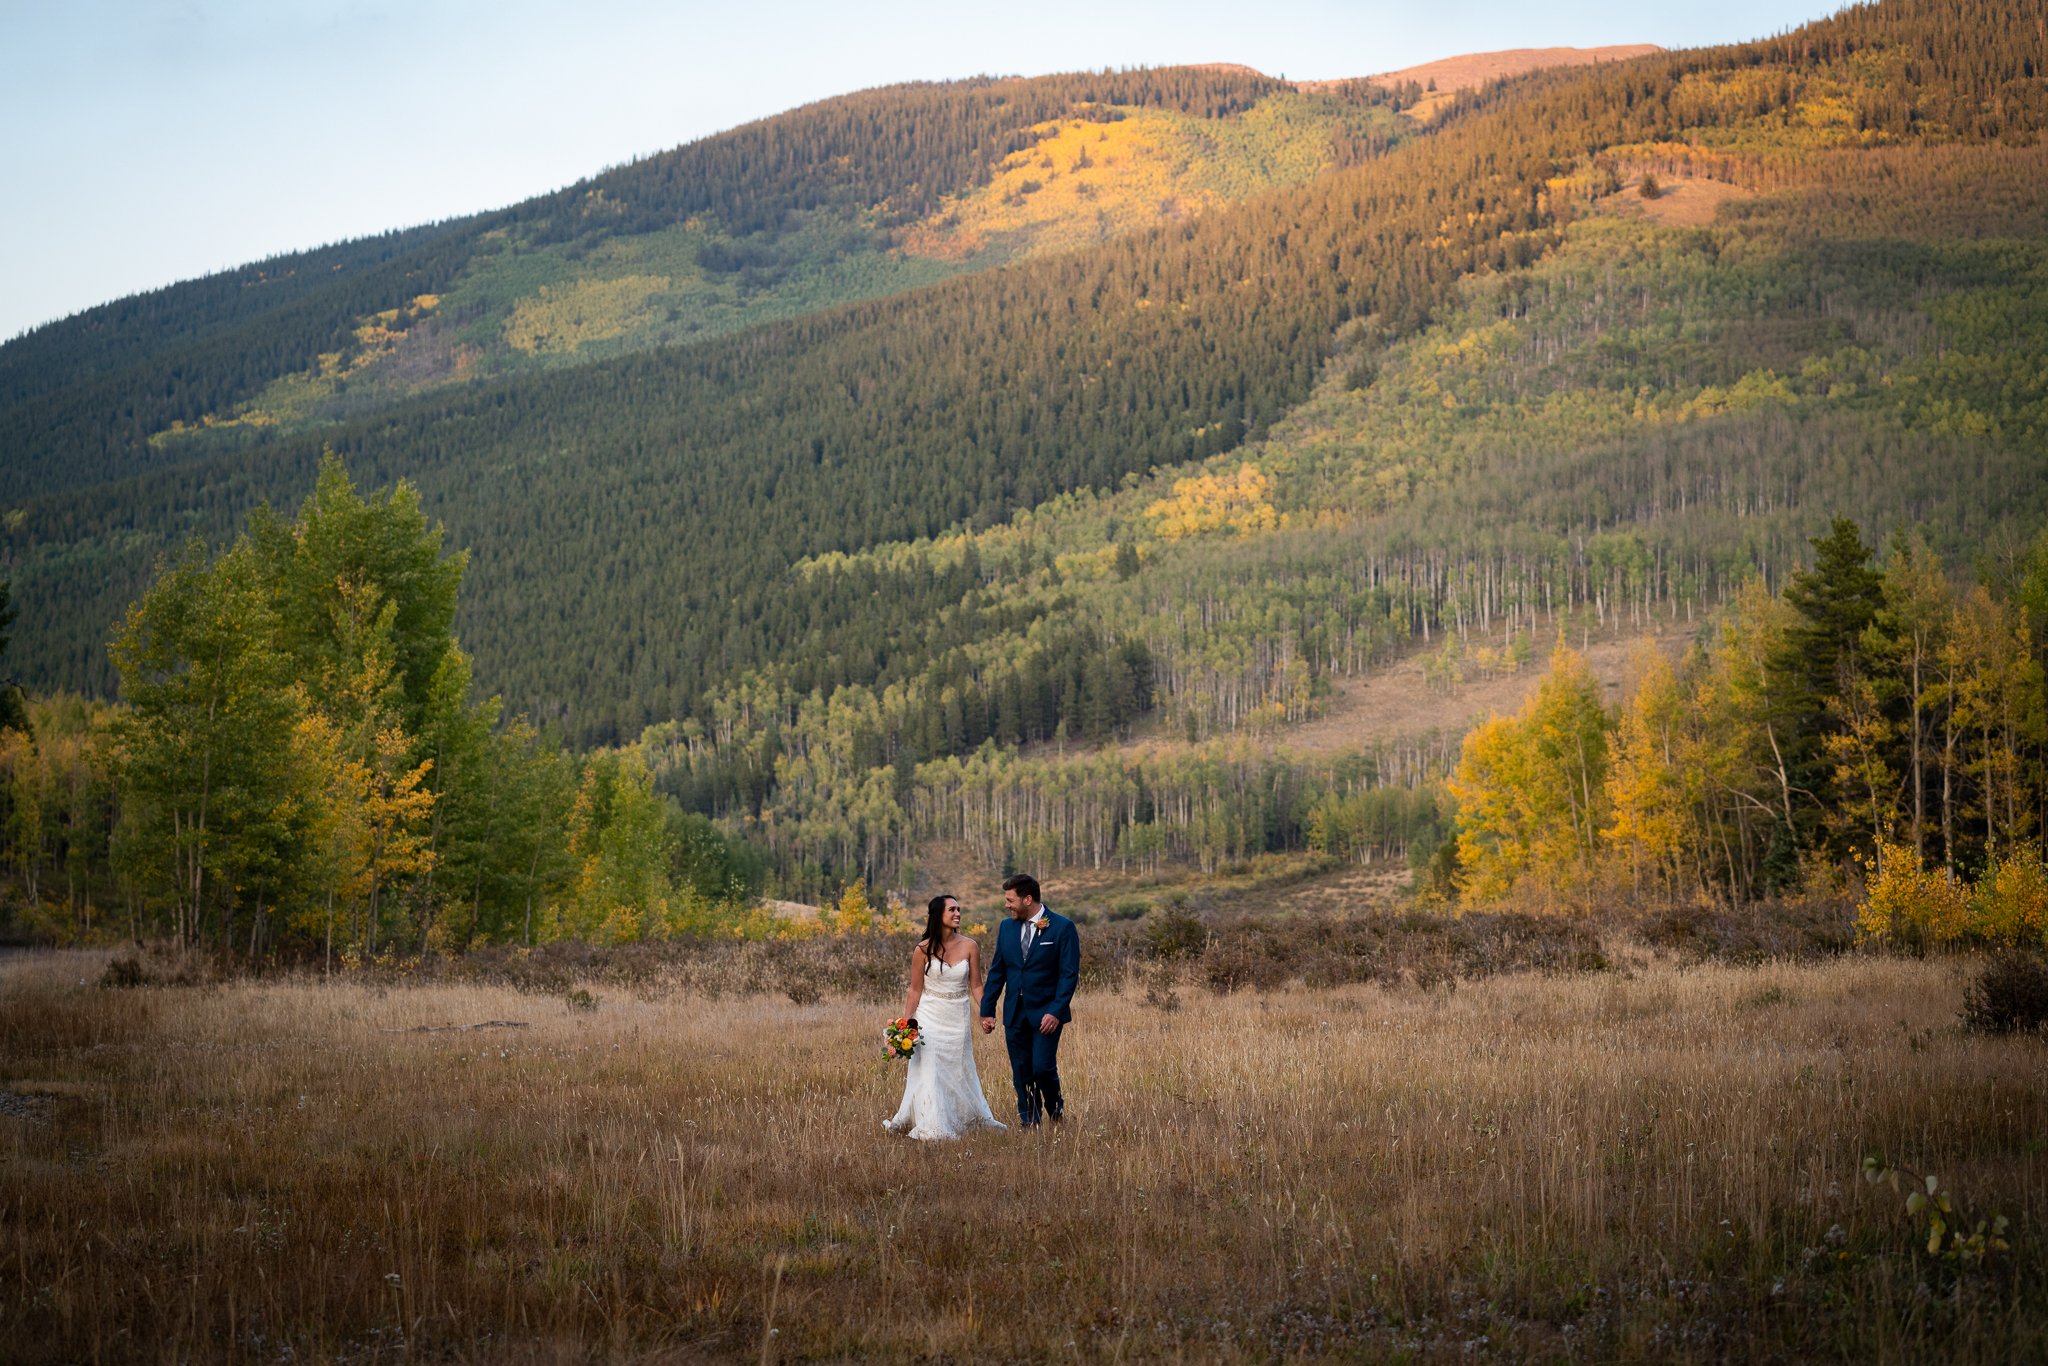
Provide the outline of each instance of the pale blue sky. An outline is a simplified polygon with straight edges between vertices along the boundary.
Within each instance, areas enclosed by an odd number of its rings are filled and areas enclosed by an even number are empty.
[[[1087,4],[1041,0],[992,5],[764,0],[710,4],[667,0],[0,0],[0,339],[114,297],[294,249],[508,204],[614,164],[812,100],[893,81],[1231,60],[1297,79],[1366,75],[1465,52],[1515,47],[1654,42],[1673,47],[1760,37],[1835,10],[1835,0],[1750,0],[1671,4],[1594,0],[1406,0],[1129,0]]]

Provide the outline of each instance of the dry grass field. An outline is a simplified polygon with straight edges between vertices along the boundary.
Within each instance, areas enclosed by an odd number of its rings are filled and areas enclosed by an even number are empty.
[[[663,987],[598,989],[594,1010],[503,987],[304,980],[113,990],[96,985],[105,956],[29,954],[0,962],[0,1350],[13,1361],[1152,1360],[1293,1359],[2041,1360],[2048,1356],[2048,1292],[2040,1241],[2048,1211],[2048,1044],[1959,1032],[1959,965],[1866,958],[1748,969],[1651,964],[1573,976],[1507,975],[1427,990],[1404,984],[1220,995],[1135,974],[1124,992],[1084,989],[1065,1061],[1073,1112],[1063,1128],[929,1147],[883,1134],[902,1076],[878,1056],[879,1004]],[[1938,1173],[1964,1210],[2012,1217],[2012,1253],[1965,1269],[1917,1253],[1900,1195],[1858,1179],[1866,1153]],[[1010,1110],[998,1046],[984,1039],[979,1063],[999,1115]],[[509,1020],[526,1027],[419,1032],[419,1027]]]

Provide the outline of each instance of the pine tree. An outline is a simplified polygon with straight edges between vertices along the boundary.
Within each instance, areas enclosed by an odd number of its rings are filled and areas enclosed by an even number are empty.
[[[11,679],[0,679],[0,732],[26,730],[28,723],[26,710],[21,690]],[[0,579],[0,663],[4,663],[16,613],[10,597],[11,581]]]
[[[1784,686],[1776,707],[1785,724],[1781,743],[1790,785],[1809,799],[1793,807],[1792,835],[1796,848],[1824,848],[1837,857],[1846,857],[1850,844],[1848,828],[1823,818],[1863,796],[1845,793],[1834,751],[1860,743],[1850,737],[1857,717],[1873,717],[1881,703],[1863,697],[1862,681],[1866,675],[1865,636],[1884,604],[1882,576],[1870,566],[1873,554],[1853,520],[1836,517],[1827,535],[1814,540],[1815,563],[1788,581],[1782,599],[1796,613],[1780,644],[1772,671]]]

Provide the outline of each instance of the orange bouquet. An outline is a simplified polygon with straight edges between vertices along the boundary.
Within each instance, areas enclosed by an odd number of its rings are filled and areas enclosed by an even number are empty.
[[[915,1019],[907,1017],[890,1022],[884,1030],[884,1057],[893,1060],[910,1058],[920,1042],[920,1032]]]

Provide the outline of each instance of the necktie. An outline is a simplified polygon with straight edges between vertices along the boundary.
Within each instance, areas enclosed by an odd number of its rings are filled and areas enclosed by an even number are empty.
[[[1022,933],[1022,953],[1027,957],[1035,941],[1037,930],[1037,922],[1033,920],[1025,923]]]

